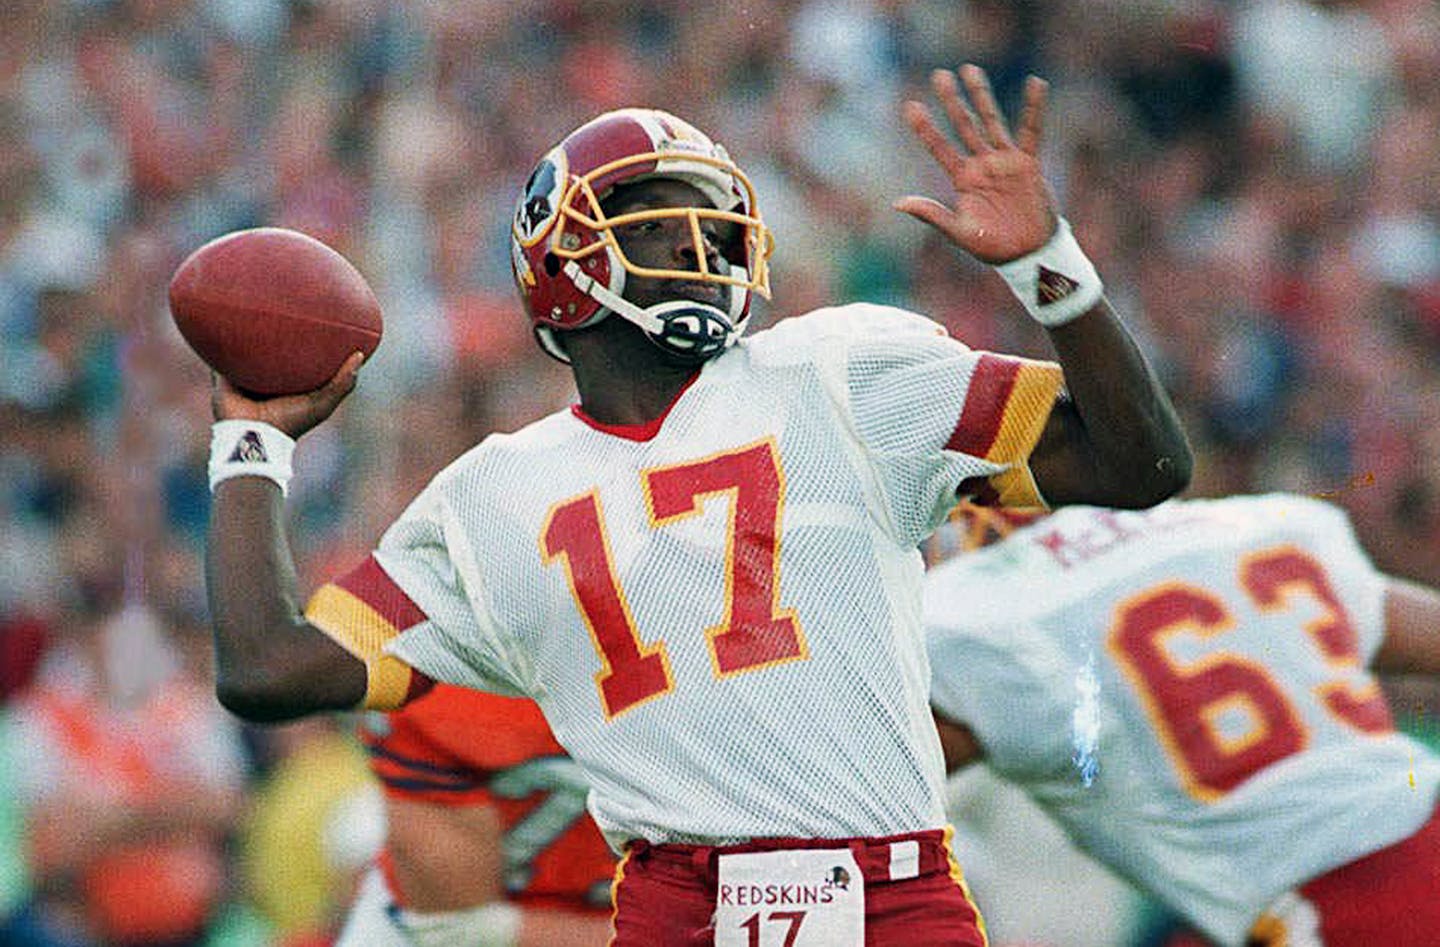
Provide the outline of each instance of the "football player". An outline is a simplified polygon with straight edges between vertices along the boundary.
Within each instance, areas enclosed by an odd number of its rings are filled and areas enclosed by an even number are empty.
[[[358,731],[383,790],[387,831],[384,848],[362,883],[336,947],[389,947],[518,944],[524,947],[592,947],[607,942],[610,930],[609,890],[616,860],[586,810],[587,788],[575,764],[558,745],[534,702],[440,684],[420,699],[392,712],[364,714]]]
[[[933,87],[967,155],[943,135],[922,103],[907,103],[904,117],[955,187],[952,203],[903,196],[894,206],[937,228],[953,245],[996,267],[1050,334],[1060,365],[971,351],[922,315],[862,303],[823,309],[742,339],[754,293],[766,294],[772,241],[748,178],[712,139],[675,116],[643,108],[606,113],[575,130],[540,161],[517,207],[513,228],[515,277],[540,345],[573,368],[580,403],[511,434],[492,435],[440,473],[383,536],[370,564],[391,607],[359,607],[344,580],[322,588],[302,615],[281,523],[292,440],[327,417],[356,381],[356,356],[322,390],[259,402],[216,380],[208,582],[217,645],[219,698],[236,713],[261,721],[338,708],[398,706],[436,680],[534,698],[590,786],[590,811],[621,859],[615,891],[617,945],[716,942],[982,944],[984,931],[947,846],[941,754],[930,712],[919,604],[923,566],[916,547],[962,495],[981,494],[1013,503],[1092,501],[1124,506],[1153,505],[1187,483],[1191,456],[1171,404],[1104,296],[1098,275],[1055,210],[1037,159],[1046,84],[1033,78],[1013,139],[980,69],[936,73]],[[265,445],[265,459],[235,453],[240,437]]]
[[[1078,846],[1226,946],[1428,947],[1440,931],[1440,819],[1436,815],[1440,758],[1396,729],[1376,671],[1440,673],[1440,592],[1379,573],[1357,542],[1344,511],[1311,497],[1272,495],[1172,502],[1141,513],[1074,506],[1027,524],[986,511],[966,522],[974,537],[1011,531],[1002,539],[934,566],[927,577],[925,607],[935,707],[950,768],[978,759],[1022,789],[1059,823]]]

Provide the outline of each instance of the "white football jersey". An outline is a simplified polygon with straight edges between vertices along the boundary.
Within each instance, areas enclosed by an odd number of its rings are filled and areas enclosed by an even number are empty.
[[[1237,945],[1273,899],[1312,877],[1412,835],[1435,810],[1440,760],[1415,741],[1394,731],[1386,702],[1367,666],[1383,639],[1383,579],[1360,548],[1343,511],[1315,499],[1279,495],[1171,502],[1144,513],[1064,508],[988,547],[938,564],[927,576],[925,610],[936,710],[973,728],[991,767],[1026,791],[1064,827],[1077,844],[1190,920],[1222,945]]]
[[[489,437],[438,475],[384,536],[374,558],[427,618],[392,638],[386,650],[429,676],[464,686],[526,694],[540,704],[559,742],[579,762],[592,786],[591,812],[614,846],[628,840],[718,842],[773,836],[840,837],[885,835],[943,826],[943,768],[928,705],[928,673],[920,617],[922,562],[915,546],[946,518],[962,480],[987,476],[999,491],[1034,495],[1025,460],[1053,405],[1060,381],[1058,365],[972,352],[922,316],[884,307],[856,304],[785,320],[708,362],[660,421],[642,428],[606,429],[572,408],[513,433]]]

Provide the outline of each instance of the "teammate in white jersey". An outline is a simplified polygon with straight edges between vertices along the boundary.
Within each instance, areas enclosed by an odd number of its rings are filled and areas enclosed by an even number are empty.
[[[953,72],[937,72],[933,86],[968,155],[946,140],[921,103],[907,103],[904,117],[955,186],[951,206],[912,195],[895,203],[979,259],[997,265],[1033,316],[1047,325],[1061,365],[971,351],[918,314],[863,304],[817,311],[742,340],[753,292],[767,293],[771,240],[748,180],[716,143],[675,116],[643,108],[607,113],[578,128],[540,161],[518,204],[513,228],[515,276],[541,346],[573,367],[580,403],[509,435],[491,435],[437,476],[383,537],[372,561],[403,608],[373,608],[331,583],[300,613],[281,516],[291,440],[326,418],[354,383],[358,359],[313,394],[255,402],[217,380],[208,573],[221,700],[238,714],[263,721],[330,709],[397,706],[432,679],[533,697],[591,786],[590,811],[622,859],[615,891],[617,944],[736,944],[983,943],[983,928],[950,856],[919,606],[923,568],[917,547],[962,495],[1136,506],[1155,504],[1187,483],[1191,459],[1171,404],[1103,295],[1098,276],[1055,211],[1037,159],[1046,84],[1034,78],[1013,140],[980,69],[961,70],[974,118]],[[261,441],[267,460],[234,448],[238,438]]]
[[[980,757],[1037,801],[1083,849],[1224,945],[1434,947],[1440,925],[1440,820],[1436,814],[1440,758],[1396,729],[1373,670],[1440,673],[1440,592],[1379,573],[1358,544],[1344,511],[1316,499],[1278,494],[1218,500],[1173,501],[1140,513],[1073,506],[1044,517],[985,547],[935,565],[927,577],[925,611],[933,676],[933,700],[951,768]],[[1006,519],[984,514],[968,522],[975,535]]]

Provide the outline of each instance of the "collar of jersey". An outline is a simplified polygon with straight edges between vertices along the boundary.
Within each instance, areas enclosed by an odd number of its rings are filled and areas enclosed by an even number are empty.
[[[569,409],[575,417],[588,426],[602,433],[638,442],[644,442],[653,439],[659,432],[665,420],[678,402],[699,377],[704,366],[700,366],[685,382],[663,411],[655,418],[642,424],[612,424],[599,421],[586,413],[579,403],[572,404]]]

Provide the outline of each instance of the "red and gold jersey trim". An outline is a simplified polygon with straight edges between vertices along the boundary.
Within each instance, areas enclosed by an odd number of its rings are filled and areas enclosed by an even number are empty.
[[[391,710],[399,707],[428,688],[429,680],[400,659],[384,652],[385,645],[406,629],[424,621],[426,616],[370,556],[359,567],[318,589],[307,604],[304,615],[308,621],[366,664],[368,677],[366,694],[361,706],[367,709]]]
[[[998,494],[1000,504],[1008,506],[1042,506],[1044,502],[1029,469],[1028,460],[1050,416],[1063,383],[1063,373],[1057,363],[982,353],[971,377],[963,410],[946,448],[997,463],[1009,465],[1007,470],[991,478],[991,484]]]
[[[946,855],[950,878],[960,889],[964,898],[969,904],[975,916],[975,925],[982,938],[985,947],[990,947],[990,940],[984,917],[976,903],[960,864],[955,854],[953,841],[955,832],[953,825],[947,824],[944,829],[943,844]]]

